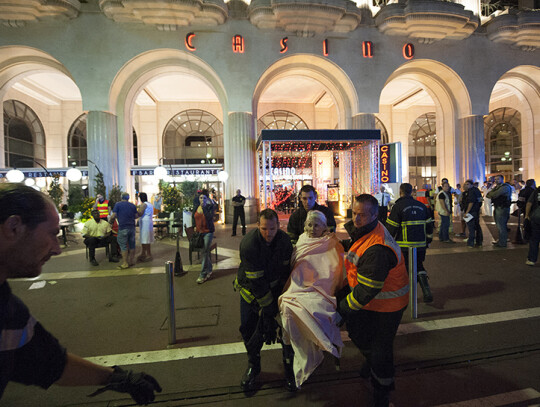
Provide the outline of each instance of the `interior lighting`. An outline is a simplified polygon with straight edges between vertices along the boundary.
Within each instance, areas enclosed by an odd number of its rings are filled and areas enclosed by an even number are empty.
[[[213,165],[214,164],[216,163],[216,159],[212,159],[211,161]]]
[[[204,164],[205,162],[205,160],[201,160],[201,164]]]
[[[505,152],[505,154],[504,152],[505,156],[509,156],[510,154],[510,152]]]
[[[222,170],[223,171],[219,171],[217,175],[219,180],[224,183],[228,180],[229,176],[229,175],[226,171]]]
[[[74,167],[71,168],[66,171],[66,177],[67,177],[69,181],[75,182],[81,180],[82,176],[82,172],[78,169]]]
[[[506,161],[506,157],[502,157],[501,160],[502,161]]]
[[[166,168],[161,165],[158,165],[154,170],[154,177],[158,179],[163,179],[167,176],[167,172]]]
[[[522,167],[521,167],[517,170],[522,171],[525,169]]]
[[[18,183],[22,182],[25,178],[24,173],[21,171],[17,169],[13,169],[9,171],[8,171],[5,177],[9,180],[7,181],[14,183]]]

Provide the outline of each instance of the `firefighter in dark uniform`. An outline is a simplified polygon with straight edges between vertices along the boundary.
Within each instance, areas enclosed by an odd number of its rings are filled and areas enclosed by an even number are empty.
[[[299,198],[300,204],[296,210],[291,214],[287,227],[287,232],[295,245],[299,237],[304,231],[305,222],[307,217],[307,213],[312,210],[317,210],[321,212],[325,215],[330,232],[334,232],[336,228],[336,223],[333,212],[331,209],[323,205],[320,205],[316,202],[317,198],[317,193],[315,189],[312,185],[305,185],[300,189]]]
[[[256,379],[261,370],[260,357],[260,351],[264,343],[270,344],[276,342],[278,325],[276,319],[279,312],[277,301],[291,272],[290,261],[293,249],[290,237],[283,231],[279,229],[279,220],[276,212],[271,209],[264,209],[259,215],[258,228],[247,233],[240,245],[240,257],[241,261],[236,279],[234,283],[236,290],[241,294],[240,303],[241,322],[240,330],[248,355],[248,366],[241,380],[241,386],[244,391],[253,390]],[[283,358],[287,380],[287,388],[292,391],[296,389],[294,374],[292,369],[293,357],[292,346],[283,347]]]
[[[408,258],[408,247],[417,248],[417,263],[418,281],[422,289],[424,302],[428,303],[433,301],[433,297],[429,286],[427,273],[424,267],[423,263],[425,259],[427,245],[432,242],[433,234],[433,219],[429,207],[418,201],[412,197],[412,185],[408,183],[404,183],[400,185],[400,198],[396,201],[386,222],[386,226],[390,233],[395,239],[397,243],[401,248],[405,260],[405,264],[408,270],[409,265]]]

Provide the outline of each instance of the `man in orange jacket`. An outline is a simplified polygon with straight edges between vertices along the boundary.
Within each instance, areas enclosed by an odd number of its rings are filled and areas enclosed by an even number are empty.
[[[360,371],[363,377],[371,377],[374,396],[374,407],[389,407],[390,391],[394,389],[393,342],[404,311],[408,304],[409,285],[407,272],[400,248],[387,230],[378,220],[378,201],[370,194],[363,194],[356,197],[352,209],[352,220],[344,225],[351,238],[352,244],[346,256],[345,262],[347,273],[348,286],[338,294],[338,311],[346,321],[349,337],[365,356],[366,362]]]

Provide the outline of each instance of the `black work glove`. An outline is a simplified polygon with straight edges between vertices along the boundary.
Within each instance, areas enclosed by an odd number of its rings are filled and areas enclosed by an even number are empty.
[[[277,331],[278,325],[276,319],[273,317],[266,316],[264,313],[261,315],[262,321],[262,329],[263,339],[266,345],[270,345],[277,342]]]
[[[144,373],[145,372],[135,373],[130,370],[124,370],[118,366],[114,366],[114,371],[109,379],[108,384],[104,387],[89,395],[91,397],[98,395],[108,390],[111,390],[123,393],[129,393],[135,402],[140,405],[146,405],[149,403],[154,401],[155,398],[154,391],[161,392],[162,389],[157,381],[151,376]]]

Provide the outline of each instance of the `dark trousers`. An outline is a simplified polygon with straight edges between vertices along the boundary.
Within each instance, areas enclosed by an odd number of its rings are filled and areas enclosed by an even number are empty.
[[[426,253],[426,248],[422,247],[423,248],[417,248],[417,273],[427,274],[427,273],[424,267],[423,262],[425,261]],[[404,248],[403,250],[402,248],[402,254],[404,258],[406,269],[407,267],[407,271],[409,274],[409,265],[408,248]]]
[[[531,236],[529,240],[529,243],[528,260],[536,263],[538,259],[539,248],[540,240],[540,225],[532,224],[531,223],[532,227]]]
[[[259,312],[260,308],[256,302],[248,303],[241,297],[240,302],[240,310],[241,324],[239,329],[243,339],[248,355],[248,362],[250,366],[260,367],[260,352],[263,346],[264,342],[262,333],[257,331],[257,327],[259,319]],[[283,358],[287,358],[287,351],[283,348]]]
[[[238,218],[240,218],[241,223],[242,227],[242,233],[245,234],[246,230],[245,218],[245,214],[244,207],[234,207],[233,219],[232,234],[235,235],[236,233],[237,226],[238,222]]]
[[[392,312],[377,312],[364,310],[360,310],[353,313],[347,318],[347,328],[349,336],[365,357],[371,369],[371,375],[373,380],[381,386],[393,386],[394,376],[393,342],[404,311],[406,307],[398,311]]]
[[[386,223],[386,222],[388,214],[388,207],[386,206],[380,206],[379,209],[378,215],[378,219],[384,226]]]
[[[106,247],[110,244],[111,238],[111,236],[107,236],[102,238],[96,237],[88,237],[84,239],[84,244],[88,247],[90,260],[94,259],[95,257],[95,252],[96,248],[101,247]]]
[[[467,244],[469,246],[474,246],[474,244],[481,246],[483,242],[483,233],[480,226],[480,218],[479,214],[475,214],[473,219],[467,222],[467,226],[469,233]]]

